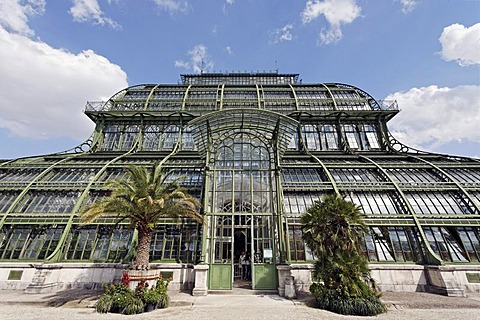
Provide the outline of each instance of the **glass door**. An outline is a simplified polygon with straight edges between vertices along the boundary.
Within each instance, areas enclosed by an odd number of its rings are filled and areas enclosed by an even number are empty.
[[[255,216],[253,220],[253,248],[252,271],[252,288],[259,290],[272,290],[277,288],[277,275],[275,261],[276,251],[273,244],[273,239],[272,235],[273,231],[273,225],[272,216]]]
[[[212,263],[210,264],[209,281],[209,285],[210,289],[225,290],[232,289],[232,281],[233,261],[232,257],[233,243],[233,223],[231,216],[215,216],[213,220],[214,221],[213,256]]]

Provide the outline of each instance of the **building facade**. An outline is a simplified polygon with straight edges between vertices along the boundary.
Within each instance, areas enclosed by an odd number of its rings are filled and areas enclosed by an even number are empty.
[[[79,285],[87,286],[117,278],[134,254],[136,233],[108,217],[90,225],[81,225],[78,215],[85,206],[107,195],[106,180],[122,178],[128,164],[148,165],[158,162],[168,169],[171,179],[182,176],[181,184],[202,202],[206,223],[202,226],[186,219],[179,225],[167,219],[156,227],[151,249],[151,261],[154,268],[173,273],[176,287],[204,294],[210,290],[231,290],[240,278],[239,255],[244,252],[251,257],[251,281],[247,283],[251,289],[277,290],[283,295],[287,276],[297,290],[308,290],[314,258],[303,242],[299,217],[316,200],[327,194],[336,193],[361,206],[370,230],[363,238],[362,249],[370,262],[372,273],[383,290],[427,290],[450,294],[480,290],[480,159],[434,154],[413,149],[398,141],[388,131],[387,122],[399,112],[396,101],[379,101],[355,86],[336,83],[302,84],[296,74],[261,73],[204,73],[192,75],[182,75],[180,83],[131,86],[117,93],[105,102],[88,102],[84,113],[97,125],[92,135],[84,144],[65,152],[0,161],[0,288],[29,288],[34,291]]]

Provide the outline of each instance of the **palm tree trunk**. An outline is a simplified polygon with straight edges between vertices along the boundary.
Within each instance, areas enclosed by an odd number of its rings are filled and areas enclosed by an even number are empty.
[[[137,252],[135,260],[133,264],[133,268],[143,270],[148,269],[149,264],[149,260],[150,248],[153,231],[153,229],[146,226],[140,227],[139,225],[138,230],[138,243]]]

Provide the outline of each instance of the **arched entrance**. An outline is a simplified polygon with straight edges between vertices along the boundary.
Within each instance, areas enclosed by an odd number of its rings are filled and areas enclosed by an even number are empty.
[[[232,289],[235,279],[239,277],[238,266],[239,255],[243,250],[251,256],[251,276],[250,289],[274,289],[278,288],[276,265],[285,255],[285,246],[280,198],[277,194],[277,189],[280,184],[278,162],[295,132],[298,122],[281,114],[253,108],[245,109],[237,108],[215,112],[190,121],[192,133],[199,151],[206,159],[205,194],[204,206],[206,221],[203,236],[202,260],[208,263],[208,289]]]
[[[263,141],[242,131],[231,135],[218,143],[212,158],[212,169],[211,196],[213,211],[211,242],[213,248],[210,252],[210,289],[230,289],[235,285],[245,288],[260,289],[276,289],[275,259],[273,259],[276,250],[273,236],[275,227],[273,219],[275,187],[272,160],[272,155]],[[249,263],[242,267],[240,259],[241,254],[245,254]]]

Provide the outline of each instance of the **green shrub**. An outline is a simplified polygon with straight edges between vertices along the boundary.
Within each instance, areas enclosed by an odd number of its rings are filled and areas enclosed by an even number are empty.
[[[162,294],[156,290],[152,289],[148,290],[145,290],[142,295],[142,299],[145,304],[153,304],[157,305],[160,302]]]
[[[125,305],[121,313],[128,315],[136,314],[144,312],[143,311],[145,306],[143,301],[139,298],[132,296],[131,298],[127,300]]]
[[[155,289],[159,294],[160,296],[159,302],[157,303],[157,307],[160,308],[164,308],[168,307],[170,303],[170,299],[167,292],[169,283],[172,281],[172,277],[166,278],[160,277],[156,284]]]
[[[386,312],[386,307],[380,300],[377,293],[371,290],[362,291],[361,296],[350,296],[347,291],[346,291],[341,288],[328,288],[322,284],[315,283],[311,285],[310,290],[312,294],[315,298],[320,308],[337,313],[347,315],[370,316],[378,315],[378,314]]]
[[[169,298],[168,294],[165,293],[160,295],[160,299],[158,303],[157,302],[157,307],[160,308],[165,308],[169,306],[170,302],[170,296]]]
[[[130,300],[134,299],[133,293],[129,292],[117,292],[119,293],[114,293],[112,296],[113,301],[112,308],[113,310],[118,312],[118,311],[122,312],[122,310],[126,307]]]
[[[100,313],[106,313],[110,311],[111,311],[113,304],[113,296],[108,294],[103,294],[99,299],[95,305],[96,311]]]

